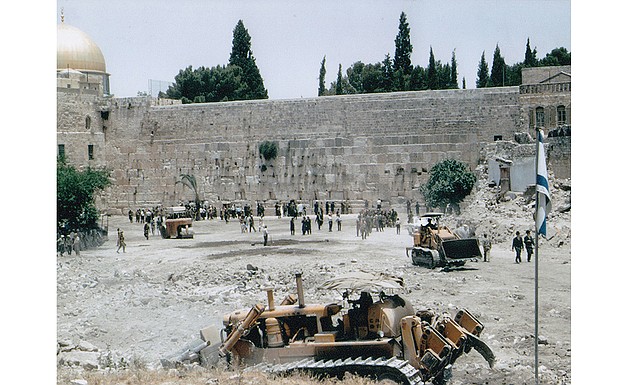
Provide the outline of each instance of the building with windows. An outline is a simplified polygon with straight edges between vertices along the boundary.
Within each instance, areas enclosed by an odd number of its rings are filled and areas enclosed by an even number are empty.
[[[571,93],[571,66],[558,66],[556,67],[544,67],[526,68],[522,69],[522,84],[519,88],[519,95],[520,103],[525,112],[529,128],[532,130],[536,128],[543,128],[547,133],[552,130],[571,125],[570,113],[571,109],[570,97]]]

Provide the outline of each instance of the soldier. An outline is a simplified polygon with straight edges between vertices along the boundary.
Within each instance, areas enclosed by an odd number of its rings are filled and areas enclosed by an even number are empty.
[[[123,253],[125,253],[125,247],[126,247],[124,235],[122,230],[121,232],[120,229],[117,229],[118,235],[117,246],[118,246],[117,250],[117,254],[121,248],[123,249]]]
[[[482,244],[484,252],[484,262],[490,262],[490,251],[492,247],[491,240],[488,238],[486,232],[483,236]]]
[[[525,246],[527,254],[527,262],[530,262],[533,251],[534,240],[530,234],[530,230],[526,230],[526,234],[524,238],[523,237],[523,242]]]

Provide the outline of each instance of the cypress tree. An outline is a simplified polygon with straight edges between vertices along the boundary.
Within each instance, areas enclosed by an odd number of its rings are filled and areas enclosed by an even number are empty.
[[[506,73],[505,75],[506,67],[505,61],[502,56],[498,45],[497,44],[494,53],[493,61],[491,70],[490,81],[492,87],[499,87],[505,85]]]
[[[385,92],[389,92],[393,91],[394,73],[391,59],[389,54],[386,54],[385,58],[381,66],[382,72],[381,91]]]
[[[428,84],[428,88],[432,90],[437,89],[438,89],[438,74],[433,52],[432,47],[430,49],[429,61],[428,70],[427,68]]]
[[[450,88],[458,89],[458,78],[457,63],[455,54],[455,50],[453,50],[452,54],[450,70]]]
[[[326,61],[326,57],[324,56],[322,60],[320,69],[319,74],[319,81],[318,96],[324,96],[326,92],[325,83],[326,70],[325,65]]]
[[[411,60],[410,56],[411,56],[413,49],[410,39],[410,30],[405,13],[401,12],[399,23],[399,31],[395,39],[394,71],[399,71],[404,75],[409,75],[412,69]]]
[[[239,99],[265,99],[269,97],[267,91],[264,87],[263,79],[257,66],[251,50],[251,38],[248,31],[244,26],[242,20],[239,20],[233,32],[233,41],[232,50],[230,55],[229,64],[239,66],[243,72],[243,81],[247,84],[247,89],[240,93]]]
[[[480,62],[479,63],[477,75],[476,87],[479,88],[483,88],[488,86],[489,80],[489,70],[488,65],[485,58],[485,52],[483,51]]]
[[[343,65],[339,64],[339,68],[337,76],[336,85],[335,92],[336,90],[336,95],[342,95],[343,93],[343,87],[342,70],[342,66]]]
[[[528,37],[526,47],[525,58],[523,63],[525,67],[535,67],[537,64],[536,54],[536,50],[535,48],[533,52],[530,47],[530,41]]]

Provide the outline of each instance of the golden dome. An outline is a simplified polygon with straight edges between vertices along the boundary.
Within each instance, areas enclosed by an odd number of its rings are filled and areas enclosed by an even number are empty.
[[[57,26],[57,70],[64,70],[69,68],[85,72],[93,72],[106,73],[106,66],[104,57],[100,49],[89,36],[80,30],[63,22]]]

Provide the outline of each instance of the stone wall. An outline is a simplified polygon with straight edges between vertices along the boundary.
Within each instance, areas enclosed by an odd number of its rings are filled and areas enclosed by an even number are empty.
[[[146,108],[140,120],[122,103],[110,112],[115,127],[108,153],[109,165],[119,174],[119,170],[128,170],[122,175],[116,175],[118,203],[162,202],[166,204],[193,197],[180,185],[175,183],[183,173],[195,175],[204,198],[209,200],[322,199],[376,200],[380,199],[412,198],[419,185],[425,181],[427,171],[439,160],[450,157],[460,159],[475,167],[479,161],[480,143],[491,140],[494,134],[509,135],[519,125],[518,93],[516,88],[452,91],[435,91],[345,96],[290,100],[233,102]],[[258,145],[264,140],[276,141],[279,147],[279,156],[271,162],[263,161],[258,152]],[[138,115],[143,111],[134,103],[134,113]]]
[[[519,103],[519,87],[408,92],[281,100],[241,101],[237,102],[158,106],[152,98],[107,98],[80,101],[71,95],[59,96],[58,111],[58,141],[65,144],[69,160],[82,164],[84,157],[75,155],[89,140],[97,146],[95,159],[87,162],[106,165],[112,171],[113,185],[102,198],[103,207],[120,209],[157,204],[166,205],[193,198],[193,194],[178,182],[182,173],[196,176],[201,197],[207,200],[245,200],[332,199],[402,201],[406,199],[421,200],[418,187],[426,181],[431,167],[444,158],[455,158],[467,162],[473,170],[481,161],[483,146],[497,137],[510,138],[524,127],[523,110]],[[269,161],[262,159],[258,150],[260,143],[267,140],[277,142],[279,149],[277,158]],[[85,114],[91,115],[91,130],[75,130],[83,124]],[[107,111],[106,120],[100,111]]]

